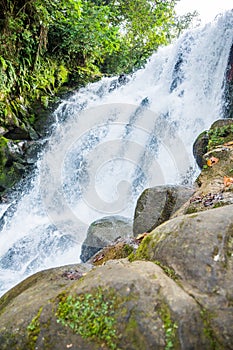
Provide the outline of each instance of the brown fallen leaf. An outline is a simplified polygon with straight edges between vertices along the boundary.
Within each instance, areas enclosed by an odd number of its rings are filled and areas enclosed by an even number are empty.
[[[136,239],[140,241],[141,240],[149,234],[147,232],[143,232],[145,233],[139,234],[137,235]]]
[[[230,141],[225,143],[224,142],[224,146],[233,146],[233,141]]]
[[[94,256],[93,263],[95,263],[103,259],[104,259],[105,255],[102,253],[100,254],[98,254],[95,258]]]
[[[233,177],[230,177],[224,176],[224,186],[228,187],[229,186],[232,184],[233,184]]]
[[[219,159],[213,156],[207,160],[207,166],[209,166],[210,167],[219,162]]]

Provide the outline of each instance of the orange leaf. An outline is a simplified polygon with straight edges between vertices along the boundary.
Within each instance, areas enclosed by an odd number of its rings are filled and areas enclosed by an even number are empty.
[[[230,142],[224,143],[224,146],[233,146],[233,141],[228,141]]]
[[[231,185],[232,183],[233,185],[233,177],[230,177],[224,176],[224,186],[226,186],[226,187]]]
[[[141,240],[149,234],[147,232],[143,232],[145,233],[138,234],[136,238],[137,240]]]
[[[219,159],[215,157],[212,156],[212,157],[207,160],[207,165],[210,167],[219,162]]]

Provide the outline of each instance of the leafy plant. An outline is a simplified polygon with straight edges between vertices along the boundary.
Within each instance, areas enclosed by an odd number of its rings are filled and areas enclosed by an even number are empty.
[[[70,295],[65,297],[63,296],[61,302],[60,300],[56,314],[57,318],[57,322],[61,323],[62,325],[70,327],[74,332],[81,335],[82,337],[87,338],[96,339],[104,343],[112,349],[116,349],[116,332],[115,325],[116,321],[114,317],[114,309],[116,305],[116,298],[100,288],[99,288],[93,292],[74,296]]]
[[[209,139],[208,146],[208,150],[213,149],[214,147],[222,144],[229,141],[232,141],[233,137],[233,124],[228,124],[230,125],[224,125],[220,127],[216,127],[212,129],[210,129],[208,133]]]
[[[160,315],[162,320],[164,324],[163,327],[164,327],[166,344],[165,349],[165,350],[169,350],[174,349],[177,344],[177,331],[178,327],[177,323],[172,321],[168,306],[166,304],[162,304],[162,305],[160,308]]]

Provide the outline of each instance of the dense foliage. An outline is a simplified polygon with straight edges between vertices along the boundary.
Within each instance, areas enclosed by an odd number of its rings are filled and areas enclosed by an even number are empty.
[[[181,19],[176,17],[174,7],[177,0],[159,0],[153,1],[141,0],[20,0],[1,0],[0,7],[0,121],[2,127],[9,128],[12,124],[26,128],[34,123],[33,107],[35,103],[39,103],[46,107],[51,99],[58,93],[73,86],[78,87],[88,82],[100,78],[103,74],[108,75],[130,72],[144,64],[149,55],[161,45],[165,45],[185,27],[189,24],[193,16],[189,14]]]

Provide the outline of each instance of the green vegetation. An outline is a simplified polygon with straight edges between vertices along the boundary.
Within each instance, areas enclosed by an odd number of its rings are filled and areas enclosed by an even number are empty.
[[[116,321],[114,317],[114,309],[116,306],[116,298],[110,292],[104,291],[100,288],[99,288],[91,293],[73,296],[72,295],[66,296],[63,295],[58,307],[56,314],[58,322],[65,326],[69,326],[74,332],[80,335],[84,338],[88,338],[99,341],[106,344],[111,349],[117,349],[116,341],[117,339],[115,325]]]
[[[185,213],[185,214],[189,214],[198,213],[196,212],[200,211],[200,206],[190,205],[187,209]]]
[[[186,27],[192,20],[194,14],[188,14],[182,17],[177,17],[174,8],[177,0],[161,0],[157,1],[139,0],[118,1],[112,0],[57,0],[53,1],[45,0],[2,0],[0,4],[0,122],[3,127],[10,128],[14,125],[27,130],[35,121],[36,116],[34,111],[36,106],[46,109],[51,101],[55,100],[56,95],[69,90],[73,87],[77,88],[104,75],[112,75],[122,73],[128,73],[144,64],[151,53],[161,45],[166,45]]]
[[[147,235],[142,241],[137,249],[135,253],[133,251],[128,257],[129,261],[142,260],[150,261],[151,260],[149,254],[149,243],[151,242],[152,238],[152,236],[151,235]]]
[[[179,348],[178,343],[177,331],[178,327],[177,323],[172,321],[169,308],[165,303],[160,307],[160,309],[159,313],[164,325],[163,325],[165,333],[165,339],[166,341],[165,350],[169,350]]]
[[[206,309],[203,308],[201,312],[201,317],[203,321],[204,327],[204,332],[205,336],[209,339],[210,345],[212,350],[219,350],[222,348],[215,336],[215,333],[211,325],[211,320],[214,316],[214,315],[209,313]]]
[[[216,127],[212,129],[209,130],[208,135],[209,139],[208,146],[208,151],[209,151],[217,146],[221,145],[230,141],[233,141],[233,124],[228,124],[230,125],[225,125],[220,127]]]
[[[31,323],[28,325],[27,330],[28,330],[29,346],[32,350],[33,349],[35,348],[35,344],[37,339],[40,332],[40,323],[39,319],[43,308],[41,307],[38,312],[36,316],[32,319]]]
[[[178,279],[178,276],[175,271],[175,270],[163,264],[159,261],[155,260],[157,261],[154,261],[155,264],[161,267],[168,277],[169,277],[175,281],[179,280]]]

